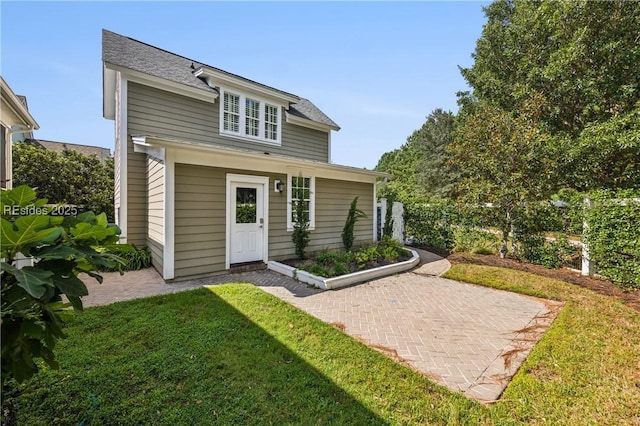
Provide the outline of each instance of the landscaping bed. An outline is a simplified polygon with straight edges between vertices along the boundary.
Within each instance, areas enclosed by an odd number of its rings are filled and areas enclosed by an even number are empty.
[[[334,289],[401,272],[412,268],[419,263],[419,255],[414,251],[405,249],[399,242],[387,238],[377,244],[350,251],[323,251],[305,259],[291,259],[280,262],[270,261],[268,265],[269,269],[323,289]]]

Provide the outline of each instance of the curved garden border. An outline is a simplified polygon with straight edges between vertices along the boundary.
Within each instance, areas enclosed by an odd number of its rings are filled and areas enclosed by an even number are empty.
[[[336,289],[370,280],[379,278],[408,270],[418,265],[420,261],[420,257],[416,251],[411,249],[407,249],[413,255],[410,259],[405,261],[366,270],[354,272],[349,274],[331,278],[326,278],[317,276],[291,266],[274,261],[269,261],[267,265],[269,269],[300,281],[317,287],[325,290]]]

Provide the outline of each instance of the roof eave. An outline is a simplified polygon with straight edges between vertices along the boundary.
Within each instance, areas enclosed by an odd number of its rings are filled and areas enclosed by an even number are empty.
[[[4,95],[3,98],[7,104],[8,107],[23,121],[25,125],[29,126],[31,131],[40,129],[39,125],[35,119],[13,91],[5,80],[0,75],[0,81],[1,89]],[[13,124],[20,124],[18,123],[10,123]]]
[[[330,132],[332,130],[337,131],[341,130],[339,126],[334,126],[297,116],[290,113],[286,111],[286,122],[292,124],[326,132]]]
[[[230,87],[237,88],[260,94],[267,97],[273,98],[288,106],[289,102],[295,103],[299,101],[299,97],[265,85],[217,69],[205,66],[201,66],[193,72],[194,76],[204,79],[210,87]]]

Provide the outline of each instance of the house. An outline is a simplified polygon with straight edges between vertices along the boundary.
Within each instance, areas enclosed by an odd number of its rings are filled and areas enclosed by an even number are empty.
[[[310,252],[341,247],[341,233],[351,200],[358,195],[358,207],[369,215],[357,224],[355,231],[356,243],[372,242],[376,235],[376,182],[387,175],[378,172],[330,164],[331,132],[340,130],[338,126],[309,100],[103,29],[103,63],[104,117],[115,121],[115,202],[116,220],[126,241],[150,247],[154,266],[166,280],[218,273],[240,264],[295,257],[291,237],[293,228],[291,202],[302,197],[306,204],[311,232]]]
[[[32,137],[32,131],[39,129],[39,125],[28,111],[26,97],[15,94],[10,87],[2,77],[0,77],[0,99],[1,99],[0,112],[0,184],[2,188],[12,188],[12,142],[15,140],[22,140],[26,138]]]
[[[66,150],[75,151],[86,156],[94,156],[99,160],[103,162],[111,157],[110,149],[102,147],[71,143],[29,138],[24,141],[28,143],[39,146],[48,150],[60,153]]]

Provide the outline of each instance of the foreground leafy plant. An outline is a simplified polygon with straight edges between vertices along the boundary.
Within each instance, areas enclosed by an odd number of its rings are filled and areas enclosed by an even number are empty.
[[[77,276],[83,272],[102,282],[102,277],[95,272],[102,268],[114,268],[120,262],[116,256],[95,250],[97,245],[115,243],[118,239],[119,227],[108,223],[105,213],[96,216],[93,212],[87,212],[75,217],[48,216],[47,199],[36,199],[36,191],[24,185],[11,190],[2,192],[0,206],[2,213],[0,243],[1,247],[2,311],[2,382],[11,377],[21,382],[39,371],[34,359],[41,358],[52,368],[57,367],[53,350],[58,339],[66,337],[62,328],[70,312],[66,309],[71,306],[77,311],[83,311],[80,297],[88,294],[87,287]],[[14,263],[22,256],[35,258],[35,265],[18,268]],[[62,303],[63,294],[70,303]]]

